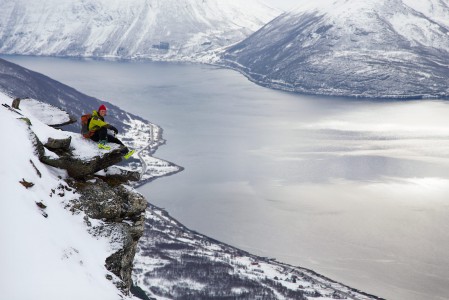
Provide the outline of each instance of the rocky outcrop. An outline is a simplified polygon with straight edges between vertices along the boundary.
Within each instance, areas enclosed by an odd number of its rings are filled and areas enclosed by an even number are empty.
[[[97,177],[101,178],[109,184],[113,186],[129,181],[138,182],[141,178],[141,172],[135,171],[128,169],[124,169],[117,166],[112,166],[108,168],[107,168],[103,175],[97,174],[96,173]]]
[[[11,106],[15,109],[19,109],[21,99],[19,98],[15,98],[13,101]]]
[[[122,161],[122,154],[120,153],[120,149],[115,149],[106,153],[101,156],[95,156],[88,159],[81,159],[75,158],[68,153],[62,155],[56,159],[51,157],[45,156],[40,157],[41,161],[46,164],[54,167],[67,170],[69,177],[80,178],[93,174],[101,170],[118,163]]]
[[[52,150],[53,151],[61,150],[64,151],[68,151],[70,146],[71,141],[71,137],[69,136],[68,138],[64,139],[58,139],[48,138],[47,142],[44,146],[47,148]]]
[[[132,189],[128,189],[122,185],[112,187],[102,180],[95,178],[86,182],[79,182],[77,185],[77,190],[82,195],[80,202],[86,213],[90,218],[99,219],[105,219],[108,221],[120,221],[125,220],[138,221],[141,213],[145,210],[147,203],[143,197]]]
[[[75,178],[81,178],[95,173],[101,170],[105,169],[122,161],[122,154],[120,153],[120,149],[115,149],[106,153],[101,156],[95,156],[88,159],[80,159],[72,156],[69,149],[71,138],[61,140],[49,138],[47,143],[43,144],[36,135],[30,128],[30,134],[32,138],[35,149],[40,161],[50,166],[66,170],[69,176]],[[45,155],[45,148],[58,154],[59,158],[56,158]],[[131,180],[136,180],[137,176],[136,174],[129,174],[120,178],[127,178]]]
[[[30,132],[33,137],[35,148],[38,154],[40,161],[53,167],[67,170],[69,177],[80,178],[92,174],[118,163],[122,161],[122,154],[120,153],[120,149],[115,149],[104,154],[91,157],[87,159],[80,159],[73,156],[70,149],[72,138],[70,137],[63,139],[48,138],[45,144],[41,142],[31,128],[31,122],[27,117],[19,118],[27,123],[30,128]],[[12,106],[15,112],[20,113],[17,111],[21,102],[20,97],[13,100]],[[54,156],[48,156],[45,154],[44,147],[57,154],[57,158]],[[47,125],[51,127],[55,125]]]
[[[112,187],[104,181],[98,178],[92,178],[91,180],[85,181],[71,180],[71,186],[75,188],[80,195],[79,199],[74,201],[71,208],[73,211],[80,210],[85,212],[86,216],[85,220],[92,234],[102,236],[108,236],[111,240],[111,244],[116,251],[106,259],[105,264],[106,268],[120,278],[122,281],[115,284],[127,294],[132,284],[131,276],[134,258],[136,251],[137,244],[144,231],[145,211],[148,204],[144,197],[130,188],[120,185]],[[89,219],[103,220],[105,225],[93,226]]]
[[[123,160],[119,148],[87,159],[80,159],[72,156],[70,144],[72,138],[62,139],[49,138],[45,144],[40,141],[38,136],[33,132],[31,123],[27,122],[30,133],[30,139],[41,162],[54,167],[67,170],[69,177],[66,181],[68,185],[67,190],[75,189],[80,196],[76,199],[72,200],[66,208],[75,213],[82,212],[86,215],[84,219],[90,233],[94,235],[107,238],[111,246],[111,255],[105,259],[105,268],[116,275],[115,279],[110,274],[106,276],[126,295],[129,294],[132,283],[131,275],[137,244],[144,231],[145,211],[148,204],[144,197],[132,188],[125,185],[130,180],[139,180],[139,173],[125,170],[116,170],[110,174],[106,171],[104,176],[93,175],[98,171],[107,168]],[[46,149],[57,154],[49,156]],[[63,196],[65,187],[61,187],[60,192]],[[92,222],[91,219],[100,220],[99,222]],[[24,179],[22,184],[27,184]]]

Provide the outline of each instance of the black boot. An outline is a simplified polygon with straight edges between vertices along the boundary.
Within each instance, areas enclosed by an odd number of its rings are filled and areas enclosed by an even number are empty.
[[[124,147],[120,150],[120,152],[123,156],[124,155],[128,153],[129,151],[129,150],[126,146]]]

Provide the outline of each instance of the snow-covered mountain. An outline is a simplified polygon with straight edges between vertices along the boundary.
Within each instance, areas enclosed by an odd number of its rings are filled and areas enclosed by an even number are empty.
[[[449,96],[449,2],[438,0],[368,0],[364,1],[330,0],[313,1],[299,0],[297,9],[283,14],[243,41],[229,48],[223,56],[223,63],[242,72],[252,80],[262,85],[292,91],[314,94],[355,96],[360,97],[409,98]]]
[[[269,7],[256,0],[241,1],[237,0],[131,0],[124,1],[112,0],[85,0],[81,1],[63,0],[43,0],[39,1],[21,0],[0,0],[0,53],[8,54],[73,56],[168,59],[181,59],[192,56],[203,51],[229,45],[243,39],[281,13],[277,10]]]

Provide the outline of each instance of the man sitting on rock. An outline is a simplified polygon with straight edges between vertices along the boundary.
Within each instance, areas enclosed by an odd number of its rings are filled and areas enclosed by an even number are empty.
[[[104,118],[107,113],[106,105],[102,104],[97,111],[93,110],[91,119],[89,123],[89,131],[94,131],[94,134],[90,137],[93,141],[98,142],[98,147],[101,149],[109,150],[112,148],[106,144],[109,142],[118,144],[122,146],[121,152],[126,160],[134,154],[135,150],[130,150],[118,139],[114,136],[107,132],[108,129],[113,131],[116,135],[118,132],[117,128],[105,122]]]

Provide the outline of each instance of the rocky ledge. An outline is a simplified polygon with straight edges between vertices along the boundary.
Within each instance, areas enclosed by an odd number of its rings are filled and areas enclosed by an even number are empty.
[[[86,224],[89,228],[89,232],[95,236],[105,236],[110,238],[110,243],[115,245],[116,251],[106,259],[105,264],[106,268],[120,278],[122,282],[116,282],[116,285],[127,295],[132,285],[131,274],[138,241],[143,234],[145,219],[145,211],[147,206],[147,202],[144,197],[140,194],[122,184],[111,184],[106,181],[95,176],[88,176],[85,180],[69,179],[68,184],[76,190],[80,195],[78,199],[71,201],[69,208],[73,213],[84,212],[86,215],[84,219]],[[95,226],[91,219],[103,221]]]

